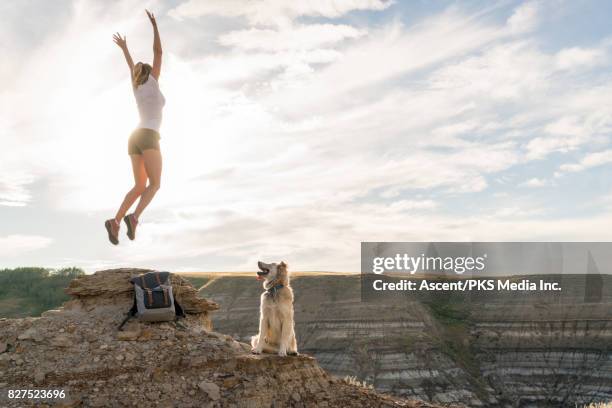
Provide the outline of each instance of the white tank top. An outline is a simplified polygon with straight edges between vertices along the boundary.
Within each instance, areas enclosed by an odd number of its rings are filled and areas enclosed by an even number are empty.
[[[140,117],[140,122],[137,128],[145,128],[154,130],[159,132],[162,119],[162,109],[165,104],[165,99],[159,88],[159,84],[153,75],[149,75],[147,81],[134,89],[134,93]]]

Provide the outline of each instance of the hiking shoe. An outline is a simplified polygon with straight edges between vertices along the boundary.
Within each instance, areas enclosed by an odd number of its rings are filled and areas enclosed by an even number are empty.
[[[127,235],[130,240],[134,240],[136,236],[136,229],[138,222],[134,214],[129,214],[124,217],[124,222],[126,223],[127,227]]]
[[[114,245],[118,245],[119,242],[118,237],[119,229],[119,225],[114,219],[110,219],[105,221],[105,226],[108,233],[108,238],[110,242]]]

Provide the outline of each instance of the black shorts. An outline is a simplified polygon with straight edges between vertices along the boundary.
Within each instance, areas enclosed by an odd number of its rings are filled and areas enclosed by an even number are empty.
[[[143,128],[137,128],[131,135],[128,142],[128,155],[142,155],[143,150],[151,149],[160,150],[160,146],[159,142],[160,138],[160,134],[156,131],[151,129]]]

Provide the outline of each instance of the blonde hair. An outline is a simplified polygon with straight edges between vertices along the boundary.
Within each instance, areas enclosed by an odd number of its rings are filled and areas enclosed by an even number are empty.
[[[138,87],[138,86],[143,84],[147,81],[152,69],[151,65],[145,63],[139,62],[133,67],[132,78],[132,84],[134,88]]]

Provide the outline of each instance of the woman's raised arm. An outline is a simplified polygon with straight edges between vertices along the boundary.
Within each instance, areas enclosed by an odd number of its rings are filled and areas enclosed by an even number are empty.
[[[153,64],[151,73],[157,81],[158,80],[161,72],[162,52],[161,42],[156,20],[153,14],[147,10],[145,10],[150,21],[153,27],[154,32],[154,36],[153,49],[154,53]]]
[[[126,37],[122,38],[120,34],[116,32],[113,36],[113,38],[114,42],[122,49],[123,53],[130,70],[130,77],[131,77],[133,70],[134,64],[131,56],[128,49],[127,44]]]

